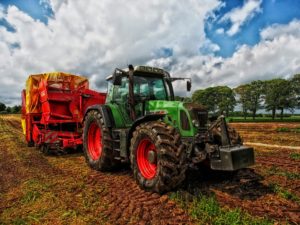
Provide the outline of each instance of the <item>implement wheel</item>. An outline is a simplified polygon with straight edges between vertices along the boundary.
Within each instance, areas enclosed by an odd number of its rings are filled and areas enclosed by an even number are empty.
[[[96,170],[102,170],[100,171],[110,170],[114,166],[115,162],[113,158],[112,144],[112,140],[109,129],[104,125],[103,118],[100,112],[95,110],[92,110],[86,115],[84,123],[83,138],[83,149],[86,161],[90,167]]]
[[[178,186],[185,178],[185,174],[187,167],[185,146],[181,141],[180,134],[172,127],[160,121],[152,121],[140,125],[136,129],[131,140],[131,145],[130,149],[131,153],[131,165],[134,175],[134,177],[139,185],[145,190],[160,193],[168,191]]]
[[[50,155],[51,151],[50,150],[50,146],[47,144],[43,144],[41,147],[41,152],[45,155]]]
[[[27,146],[30,147],[34,147],[34,142],[33,141],[29,141],[28,143],[27,141]]]

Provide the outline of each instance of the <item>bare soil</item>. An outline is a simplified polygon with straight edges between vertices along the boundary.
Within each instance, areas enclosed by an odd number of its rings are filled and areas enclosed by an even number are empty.
[[[91,170],[86,164],[82,152],[61,156],[45,156],[36,149],[27,147],[21,129],[19,117],[10,116],[0,116],[0,224],[24,223],[43,224],[189,224],[193,222],[184,210],[177,206],[175,202],[169,199],[167,195],[162,196],[141,190],[133,179],[129,168],[122,168],[112,173],[103,173]]]
[[[109,173],[104,173],[91,170],[86,164],[81,152],[58,156],[45,156],[35,148],[28,148],[24,140],[18,116],[0,116],[0,224],[132,224],[189,224],[202,223],[191,218],[189,211],[168,198],[170,193],[161,196],[141,190],[134,180],[128,165]],[[298,198],[300,198],[299,160],[290,158],[290,153],[300,153],[299,150],[263,147],[256,147],[256,165],[252,168],[242,170],[234,175],[226,173],[214,172],[203,169],[199,171],[189,171],[186,180],[180,189],[191,201],[201,194],[215,194],[218,201],[224,208],[239,208],[253,216],[266,217],[278,223],[285,223],[300,224],[300,203],[294,199],[288,199],[275,191],[272,185],[277,185],[283,190],[288,191]],[[289,136],[278,141],[279,133],[275,131],[279,124],[231,124],[242,133],[245,142],[257,142],[257,136],[265,136],[258,141],[265,143],[296,146],[300,146],[300,134],[283,134]],[[296,127],[300,124],[289,125]],[[289,126],[283,123],[284,127]]]

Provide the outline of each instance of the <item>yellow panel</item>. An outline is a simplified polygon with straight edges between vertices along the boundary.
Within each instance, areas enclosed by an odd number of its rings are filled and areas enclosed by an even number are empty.
[[[23,134],[26,135],[26,123],[25,119],[21,119],[21,123],[23,131]]]
[[[40,105],[39,102],[39,93],[38,91],[39,83],[41,79],[45,79],[48,83],[49,85],[50,83],[54,86],[59,85],[59,83],[64,82],[69,82],[70,84],[70,89],[73,90],[77,88],[82,85],[85,85],[87,89],[88,87],[88,80],[86,77],[69,74],[60,72],[54,72],[50,73],[47,73],[34,75],[30,75],[26,83],[26,113],[40,113],[41,111]]]

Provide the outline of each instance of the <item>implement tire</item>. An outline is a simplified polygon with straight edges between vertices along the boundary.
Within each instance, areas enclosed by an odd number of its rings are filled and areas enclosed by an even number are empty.
[[[131,154],[131,165],[134,177],[136,181],[143,190],[161,193],[169,191],[181,184],[185,178],[187,166],[186,157],[186,146],[182,143],[180,134],[176,131],[174,127],[168,125],[160,121],[151,121],[139,125],[134,132],[132,137],[130,150]]]
[[[34,143],[35,145],[34,141],[29,141],[28,143],[27,141],[27,146],[30,147],[34,147]]]
[[[111,136],[110,131],[104,124],[103,117],[99,111],[95,110],[91,110],[86,116],[84,121],[83,136],[83,150],[85,158],[87,163],[91,168],[96,170],[103,171],[111,170],[114,166],[115,162],[113,154],[112,140]]]

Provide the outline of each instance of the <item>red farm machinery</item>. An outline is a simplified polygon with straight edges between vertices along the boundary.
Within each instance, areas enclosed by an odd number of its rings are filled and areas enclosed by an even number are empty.
[[[35,146],[41,149],[46,154],[53,150],[63,151],[67,149],[75,149],[82,146],[82,126],[85,112],[89,106],[96,104],[103,104],[106,98],[106,94],[90,90],[87,78],[80,76],[58,72],[53,73],[48,73],[29,76],[26,83],[26,90],[22,90],[22,127],[29,147]]]

